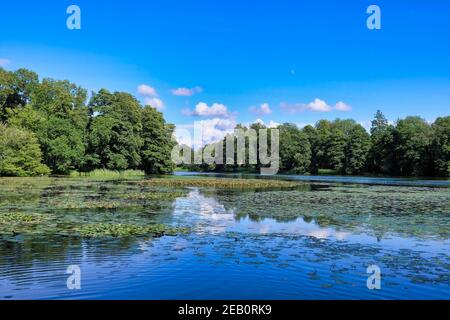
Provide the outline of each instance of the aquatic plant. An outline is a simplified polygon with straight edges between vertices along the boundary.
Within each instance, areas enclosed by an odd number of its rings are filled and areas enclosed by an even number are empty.
[[[138,170],[127,170],[119,171],[103,169],[98,169],[88,172],[82,172],[74,171],[70,172],[70,177],[79,177],[100,178],[119,178],[140,177],[145,176],[145,172]]]
[[[75,229],[75,231],[84,237],[114,237],[145,236],[155,236],[153,237],[168,235],[176,235],[182,233],[186,233],[188,229],[184,228],[169,227],[162,224],[155,224],[143,226],[137,225],[121,224],[100,223],[96,224],[91,224],[83,225]]]
[[[9,213],[4,213],[0,214],[0,224],[22,223],[28,223],[26,224],[37,223],[41,221],[42,221],[42,216],[36,215],[27,214],[19,212],[7,212]]]
[[[315,221],[322,227],[329,227],[363,233],[369,232],[381,238],[387,234],[398,234],[421,237],[433,237],[446,238],[450,237],[450,199],[447,188],[380,186],[342,185],[333,184],[325,188],[309,191],[290,190],[238,193],[209,192],[201,191],[210,196],[214,196],[225,208],[234,210],[237,214],[236,218],[250,217],[254,222],[266,218],[271,218],[281,222],[293,221],[301,217],[307,222]]]
[[[173,200],[179,197],[182,197],[186,195],[186,192],[178,191],[174,191],[170,192],[151,192],[139,193],[135,193],[124,195],[124,199],[131,200],[165,200],[165,201],[169,200]]]
[[[188,177],[190,178],[182,177],[176,177],[172,178],[155,178],[137,182],[144,186],[149,185],[154,186],[177,187],[204,187],[211,188],[234,189],[258,189],[281,188],[292,188],[300,185],[301,183],[297,182],[265,179],[236,179],[218,178]]]

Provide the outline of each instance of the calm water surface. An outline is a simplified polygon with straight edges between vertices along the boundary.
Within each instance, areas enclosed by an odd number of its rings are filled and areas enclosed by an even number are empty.
[[[177,236],[155,238],[89,239],[69,237],[56,234],[0,235],[0,299],[376,299],[450,299],[450,189],[429,183],[400,186],[396,183],[374,184],[344,184],[327,181],[304,182],[298,187],[290,190],[240,191],[197,188],[178,190],[183,193],[167,202],[124,202],[113,208],[85,206],[93,201],[118,202],[124,195],[147,191],[133,181],[102,181],[58,179],[12,181],[0,178],[0,215],[9,212],[32,212],[57,216],[59,223],[106,221],[145,221],[189,227],[189,233]],[[382,269],[382,289],[374,291],[368,290],[366,268],[375,264]],[[79,265],[82,273],[81,290],[68,291],[66,270],[69,265]]]

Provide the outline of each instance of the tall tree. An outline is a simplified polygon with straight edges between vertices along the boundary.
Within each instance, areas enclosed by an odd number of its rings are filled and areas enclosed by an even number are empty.
[[[333,126],[328,137],[328,139],[325,145],[327,146],[325,153],[326,154],[327,166],[332,169],[339,173],[343,173],[345,168],[345,149],[347,142],[346,137],[344,133],[340,128]]]
[[[432,133],[430,125],[423,119],[419,117],[407,117],[406,119],[398,121],[395,132],[395,142],[398,161],[399,171],[401,175],[413,175],[418,176],[423,175],[426,171],[428,166],[427,162],[428,160],[429,148],[431,143]]]
[[[431,147],[432,167],[432,174],[438,176],[450,176],[450,116],[438,118],[432,126],[433,134],[433,138]]]
[[[307,136],[311,151],[311,160],[310,165],[309,172],[313,174],[317,174],[319,171],[318,144],[318,134],[316,128],[310,125],[308,125],[303,128],[303,133]]]
[[[1,68],[0,69],[0,121],[7,122],[10,117],[22,107],[26,106],[29,102],[32,94],[38,85],[39,83],[38,75],[35,73],[26,69],[19,69],[14,72],[9,72]]]
[[[363,173],[362,172],[367,169],[367,160],[369,152],[371,145],[370,136],[368,133],[361,125],[357,124],[351,129],[345,150],[346,159],[345,160],[345,167],[344,172],[351,175]]]
[[[291,171],[298,174],[302,174],[309,171],[311,163],[311,147],[307,135],[300,130],[296,125],[287,123],[277,127],[280,131],[280,147],[281,171]]]
[[[37,137],[43,153],[44,163],[51,168],[54,173],[63,174],[67,174],[71,170],[77,170],[83,165],[84,157],[84,132],[88,117],[87,109],[84,103],[86,99],[86,91],[68,81],[58,81],[50,79],[44,79],[41,84],[36,84],[30,98],[28,105],[15,112],[14,116],[10,118],[9,122],[14,125],[33,131]]]
[[[171,158],[171,154],[174,146],[176,145],[173,139],[173,134],[175,127],[166,123],[161,112],[150,106],[145,106],[142,112],[142,134],[143,142],[141,150],[142,168],[147,174],[168,174],[173,172],[174,166]]]
[[[397,171],[395,159],[394,132],[394,127],[388,123],[386,118],[381,111],[378,110],[372,123],[371,132],[371,137],[372,145],[369,156],[368,163],[369,170],[374,173],[383,174],[395,174]]]
[[[332,123],[327,120],[321,120],[317,122],[315,127],[316,131],[316,138],[315,145],[313,145],[313,151],[316,157],[317,165],[318,169],[332,169],[332,164],[331,166],[329,155],[329,149],[330,141],[332,133]]]
[[[141,112],[141,106],[137,100],[130,94],[119,92],[111,93],[104,89],[92,96],[89,105],[91,118],[88,127],[87,138],[88,136],[87,149],[88,151],[86,155],[88,170],[98,167],[113,170],[117,170],[134,169],[138,168],[141,162],[140,151],[142,144],[141,131],[142,133]]]

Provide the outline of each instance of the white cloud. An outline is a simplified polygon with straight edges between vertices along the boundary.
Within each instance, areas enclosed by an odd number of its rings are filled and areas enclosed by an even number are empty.
[[[220,141],[228,134],[233,134],[236,123],[234,119],[213,118],[205,120],[197,121],[192,125],[176,125],[175,136],[178,142],[178,143],[188,145],[197,149],[211,143]]]
[[[8,59],[4,58],[0,58],[0,67],[6,66],[6,65],[10,64],[11,61]]]
[[[331,111],[332,107],[330,106],[324,101],[320,99],[316,98],[313,102],[308,103],[306,106],[306,110],[317,112],[327,112]]]
[[[203,89],[200,87],[196,87],[192,88],[179,88],[171,90],[172,94],[176,96],[183,96],[187,97],[192,96],[199,93],[203,92]]]
[[[159,98],[156,89],[150,86],[145,84],[142,84],[138,86],[138,91],[144,98],[144,103],[145,105],[149,105],[154,108],[160,111],[164,110],[165,106],[164,102]]]
[[[276,122],[272,120],[270,122],[266,123],[261,119],[258,119],[253,122],[253,123],[258,124],[260,124],[268,128],[276,128],[280,125],[282,124]]]
[[[228,112],[228,108],[224,105],[219,103],[214,103],[213,105],[209,106],[205,103],[201,102],[196,105],[196,106],[194,110],[185,110],[182,112],[186,115],[192,116],[209,117],[209,116],[226,118],[231,116],[232,115]]]
[[[267,115],[272,113],[272,111],[268,103],[264,103],[257,107],[252,106],[249,110],[257,115],[262,116]]]
[[[143,96],[149,97],[153,97],[158,95],[156,89],[150,86],[145,84],[142,84],[138,86],[138,92]]]
[[[281,108],[288,112],[292,114],[306,111],[317,112],[324,112],[337,111],[346,112],[352,110],[351,106],[348,105],[341,101],[340,101],[334,105],[330,105],[323,100],[316,98],[315,100],[309,103],[302,103],[292,104],[282,103]]]
[[[339,111],[348,112],[346,111],[351,111],[352,107],[348,105],[343,102],[341,102],[341,101],[337,103],[334,108]]]
[[[149,105],[154,108],[160,111],[164,110],[165,106],[162,100],[158,98],[154,97],[147,97],[144,99],[145,105]]]

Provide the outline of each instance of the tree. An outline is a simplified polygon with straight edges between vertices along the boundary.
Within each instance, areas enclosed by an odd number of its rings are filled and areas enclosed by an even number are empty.
[[[146,105],[142,111],[142,136],[143,142],[141,150],[142,168],[147,174],[164,174],[173,173],[174,165],[171,159],[171,155],[173,148],[176,144],[172,137],[175,127],[171,125],[166,124],[162,114],[154,108]]]
[[[43,111],[44,113],[63,118],[70,118],[81,110],[83,114],[83,125],[85,126],[87,119],[87,109],[85,105],[87,97],[87,91],[84,89],[66,80],[62,81],[46,78],[39,84],[31,97],[30,103],[36,110]]]
[[[137,169],[141,163],[140,151],[142,144],[141,131],[142,133],[141,112],[141,105],[132,95],[121,92],[110,93],[106,90],[102,88],[97,94],[93,94],[89,106],[90,119],[87,126],[87,137],[86,170],[91,170],[97,168],[105,168],[113,170]]]
[[[316,136],[315,143],[312,148],[316,158],[315,160],[318,169],[331,169],[332,167],[330,163],[329,154],[329,147],[331,136],[332,123],[327,120],[321,120],[315,125],[316,132]]]
[[[370,130],[371,135],[378,134],[376,133],[381,132],[385,130],[389,125],[388,121],[384,115],[380,110],[377,110],[374,119],[371,124],[371,132]]]
[[[398,121],[395,131],[394,139],[396,147],[397,158],[400,174],[408,176],[413,175],[417,176],[425,174],[427,170],[429,156],[428,158],[432,136],[432,131],[430,125],[423,119],[419,117],[407,117],[406,119]]]
[[[432,126],[433,134],[433,139],[431,147],[432,166],[433,170],[432,174],[438,176],[450,176],[450,116],[438,118]]]
[[[0,69],[0,121],[5,122],[6,123],[11,116],[19,109],[29,103],[32,94],[38,85],[38,75],[35,73],[26,69],[19,69],[14,72],[9,72],[1,68]]]
[[[83,164],[85,148],[83,138],[83,132],[77,129],[70,119],[50,116],[44,123],[44,125],[37,132],[44,155],[44,163],[51,168],[54,173],[63,174],[68,174],[71,170],[75,170],[81,168]]]
[[[0,124],[0,176],[27,176],[46,175],[50,173],[49,168],[41,163],[42,154],[37,140],[33,133],[13,127],[10,127]]]
[[[14,113],[14,116],[10,118],[10,123],[14,125],[34,132],[42,149],[44,162],[54,173],[63,174],[67,174],[71,170],[76,170],[82,167],[84,160],[85,143],[84,140],[84,132],[88,118],[87,109],[84,103],[86,99],[86,91],[68,81],[57,81],[50,79],[44,79],[41,84],[36,84],[27,106]]]
[[[333,123],[323,119],[316,124],[316,129],[315,133],[309,127],[308,130],[314,141],[312,148],[313,160],[314,166],[313,170],[317,172],[320,169],[331,169],[340,174],[353,174],[360,173],[365,166],[365,162],[367,157],[367,145],[371,144],[367,140],[369,136],[362,126],[358,124],[353,120],[347,119],[346,120],[336,119]],[[364,148],[361,150],[355,150],[355,148]]]
[[[371,139],[372,145],[369,156],[368,163],[369,170],[374,173],[389,174],[394,174],[397,172],[395,159],[394,132],[395,130],[393,126],[389,124],[382,112],[378,110],[372,123],[371,132]]]
[[[309,171],[311,163],[311,147],[307,135],[300,130],[296,125],[287,123],[277,127],[280,131],[280,147],[281,171],[291,171],[298,174],[302,174]]]
[[[345,166],[345,157],[346,137],[341,129],[337,127],[333,126],[326,142],[327,149],[325,151],[327,162],[328,160],[327,166],[339,173],[343,173]]]
[[[313,126],[309,125],[308,125],[303,128],[303,133],[307,136],[311,151],[311,158],[309,172],[313,174],[317,174],[319,172],[318,143],[318,135],[317,131]]]
[[[362,173],[365,168],[366,168],[368,155],[371,145],[370,136],[362,126],[358,124],[353,127],[349,133],[349,136],[345,150],[345,167],[344,172],[351,175],[358,174]]]

